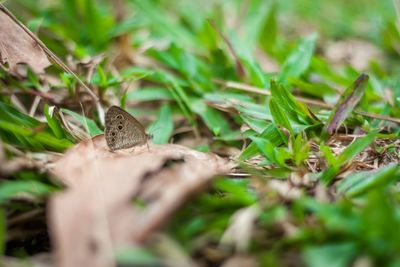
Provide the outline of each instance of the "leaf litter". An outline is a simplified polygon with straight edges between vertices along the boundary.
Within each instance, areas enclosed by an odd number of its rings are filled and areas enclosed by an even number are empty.
[[[24,29],[19,26],[11,16],[11,14],[5,11],[4,7],[0,5],[0,64],[4,65],[8,65],[8,71],[14,74],[19,74],[17,65],[23,63],[28,65],[37,73],[44,73],[45,68],[51,65],[44,51],[31,36],[26,33]]]
[[[51,235],[59,261],[59,266],[113,266],[113,256],[115,249],[122,247],[143,244],[156,231],[166,225],[168,219],[174,211],[182,205],[186,199],[205,188],[216,175],[231,172],[232,164],[214,154],[199,152],[180,145],[170,144],[160,145],[150,144],[150,149],[144,146],[126,150],[121,150],[113,153],[109,151],[103,135],[99,135],[90,140],[83,141],[68,151],[55,164],[53,172],[55,176],[67,185],[67,189],[52,196],[49,207],[49,216]]]

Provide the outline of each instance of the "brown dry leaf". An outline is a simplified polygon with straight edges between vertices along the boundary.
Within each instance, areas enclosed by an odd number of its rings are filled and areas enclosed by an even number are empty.
[[[172,144],[162,145],[156,145],[150,144],[150,150],[145,146],[111,153],[105,143],[104,135],[99,135],[91,140],[82,142],[70,150],[55,165],[54,174],[70,187],[65,191],[54,195],[50,202],[49,208],[51,235],[57,254],[59,266],[115,266],[113,253],[118,247],[139,244],[147,240],[153,232],[165,224],[170,214],[181,205],[187,197],[204,188],[215,175],[229,172],[232,166],[225,160],[213,154],[207,154],[192,150],[186,147]]]
[[[45,68],[51,65],[46,55],[46,54],[36,41],[7,13],[3,6],[0,6],[0,64],[4,65],[8,63],[8,71],[15,74],[18,74],[17,65],[21,63],[28,64],[35,73],[43,73]]]

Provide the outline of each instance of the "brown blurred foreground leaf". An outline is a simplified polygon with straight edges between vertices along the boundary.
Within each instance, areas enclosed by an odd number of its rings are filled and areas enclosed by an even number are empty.
[[[22,63],[30,66],[35,73],[43,73],[45,68],[51,65],[44,51],[38,44],[21,26],[17,24],[16,19],[12,17],[2,5],[0,5],[0,64],[4,65],[8,63],[8,71],[15,74],[18,74],[17,65]]]
[[[207,154],[193,150],[183,146],[171,144],[159,145],[150,144],[150,150],[145,146],[127,150],[123,150],[111,153],[106,145],[104,135],[99,135],[91,140],[82,142],[70,150],[55,165],[54,174],[68,185],[68,189],[63,192],[55,194],[51,200],[49,206],[51,237],[57,253],[58,266],[115,266],[114,259],[114,251],[120,247],[140,244],[147,240],[154,231],[165,225],[168,218],[184,201],[188,197],[203,189],[215,175],[229,172],[232,166],[225,160],[213,154]]]

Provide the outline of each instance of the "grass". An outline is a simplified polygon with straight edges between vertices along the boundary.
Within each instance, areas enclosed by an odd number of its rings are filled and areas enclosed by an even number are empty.
[[[257,260],[263,266],[345,266],[367,261],[374,266],[400,266],[400,236],[396,230],[400,225],[400,201],[397,183],[400,177],[399,158],[399,124],[360,114],[376,114],[395,119],[400,117],[399,34],[394,1],[295,1],[165,1],[108,1],[74,0],[44,1],[43,5],[28,1],[19,0],[5,3],[7,7],[44,41],[46,45],[72,67],[99,97],[104,106],[121,105],[145,122],[156,143],[195,141],[194,148],[232,157],[237,163],[237,176],[219,177],[208,191],[201,194],[184,205],[166,226],[165,232],[187,255],[210,266],[220,264],[238,251],[238,244],[230,243],[217,246],[236,213],[258,207],[249,243],[244,252]],[[43,163],[27,172],[26,166],[7,172],[6,163],[20,158],[37,160],[54,152],[63,152],[84,137],[102,133],[102,120],[95,105],[74,78],[53,66],[41,78],[32,72],[24,78],[18,78],[0,70],[0,136],[2,147],[0,154],[0,200],[2,204],[0,215],[0,246],[6,255],[21,257],[31,254],[29,249],[9,238],[13,230],[4,223],[13,216],[45,205],[48,197],[61,187],[48,179]],[[157,262],[162,258],[152,246],[141,249],[129,248],[118,257],[122,263]],[[336,47],[338,55],[334,59],[327,54],[340,40],[353,49]],[[41,99],[33,114],[28,113],[36,98]],[[275,181],[288,190],[286,194],[273,186]],[[310,100],[325,103],[325,107],[310,104]],[[365,52],[353,63],[356,51]],[[253,86],[259,90],[242,90],[243,86]],[[299,193],[291,198],[290,189]],[[65,128],[66,120],[70,122],[70,128]],[[242,86],[232,86],[233,81]]]

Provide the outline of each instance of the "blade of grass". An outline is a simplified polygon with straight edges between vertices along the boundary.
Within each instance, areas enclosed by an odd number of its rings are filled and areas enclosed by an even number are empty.
[[[321,177],[322,181],[326,184],[330,183],[335,176],[339,173],[341,167],[351,161],[354,157],[365,149],[375,140],[376,136],[376,132],[372,132],[367,135],[363,137],[358,139],[349,145],[338,157],[335,161],[335,164],[331,166],[322,173]],[[329,159],[330,163],[333,159]],[[326,149],[325,152],[329,152]]]
[[[348,117],[355,107],[359,102],[364,94],[367,83],[369,77],[365,74],[361,74],[353,84],[344,91],[339,100],[332,111],[331,114],[326,123],[326,132],[331,135],[338,129],[344,120]]]
[[[354,157],[365,149],[374,141],[376,137],[376,132],[372,132],[363,137],[358,139],[352,143],[341,153],[337,159],[337,164],[342,165],[347,163],[353,159]]]
[[[294,135],[294,132],[292,127],[286,114],[282,108],[277,104],[277,99],[276,101],[274,97],[270,99],[269,106],[275,124],[283,127],[288,130],[290,134],[293,138]]]
[[[31,128],[34,128],[40,126],[41,124],[38,120],[23,113],[18,110],[10,105],[6,104],[7,103],[0,102],[0,121],[6,121],[14,123]]]
[[[399,165],[395,164],[391,164],[376,171],[362,172],[353,174],[345,178],[338,186],[338,192],[346,194],[346,196],[351,197],[356,197],[369,191],[381,185],[385,185],[391,182],[400,178]]]
[[[318,122],[317,117],[302,103],[297,102],[293,95],[282,85],[278,85],[275,81],[271,80],[271,84],[270,88],[272,96],[276,99],[278,104],[287,112],[289,117],[292,121],[297,122],[301,124],[313,124]]]
[[[282,70],[279,76],[279,82],[286,84],[288,83],[288,78],[297,78],[301,76],[308,68],[310,64],[311,60],[316,45],[318,34],[314,33],[303,39],[297,47],[287,58],[282,67]]]
[[[197,114],[201,117],[207,126],[216,136],[223,135],[229,135],[231,132],[230,126],[223,116],[222,116],[220,112],[216,110],[211,108],[207,105],[204,103],[202,99],[198,98],[197,99],[193,98],[191,101],[191,109]]]
[[[171,94],[166,88],[156,87],[147,87],[127,93],[127,100],[140,101],[146,101],[165,100],[173,100],[173,98]]]
[[[286,142],[288,141],[284,139],[283,138],[279,130],[274,123],[270,123],[259,136],[259,137],[267,139],[275,146],[277,146],[281,145]],[[240,158],[238,159],[243,161],[248,159],[257,154],[258,150],[257,146],[256,144],[252,142],[252,143],[248,145],[246,149],[243,151],[239,157]]]
[[[245,69],[241,60],[236,51],[232,43],[228,38],[228,37],[223,34],[223,33],[212,19],[208,19],[208,21],[212,27],[219,35],[224,41],[227,46],[229,51],[233,58],[235,63],[236,71],[238,77],[244,77],[246,74]]]
[[[27,181],[5,181],[0,184],[0,203],[4,203],[12,198],[22,194],[27,193],[32,194],[36,196],[43,196],[48,195],[56,190],[56,188],[40,182],[32,180]]]
[[[94,121],[79,114],[70,110],[66,109],[61,109],[62,112],[64,112],[69,115],[76,119],[80,124],[84,126],[86,130],[90,135],[91,136],[93,136],[104,133],[103,132],[103,131],[99,129],[97,125]]]
[[[152,142],[156,144],[164,144],[168,143],[173,131],[173,126],[172,115],[170,107],[168,104],[164,104],[160,109],[158,113],[157,119],[148,129],[149,134],[153,134]]]
[[[48,124],[50,128],[53,132],[56,137],[60,139],[67,137],[63,129],[60,122],[54,115],[52,111],[47,104],[45,104],[44,109],[44,113]],[[56,107],[52,107],[53,110]]]
[[[53,136],[47,132],[36,132],[33,128],[33,130],[28,128],[22,127],[13,123],[2,121],[0,121],[0,129],[7,131],[12,134],[22,142],[26,144],[35,145],[35,142],[57,151],[63,151],[73,145],[73,143],[66,139],[59,139]],[[42,148],[33,146],[33,147],[40,150]]]

